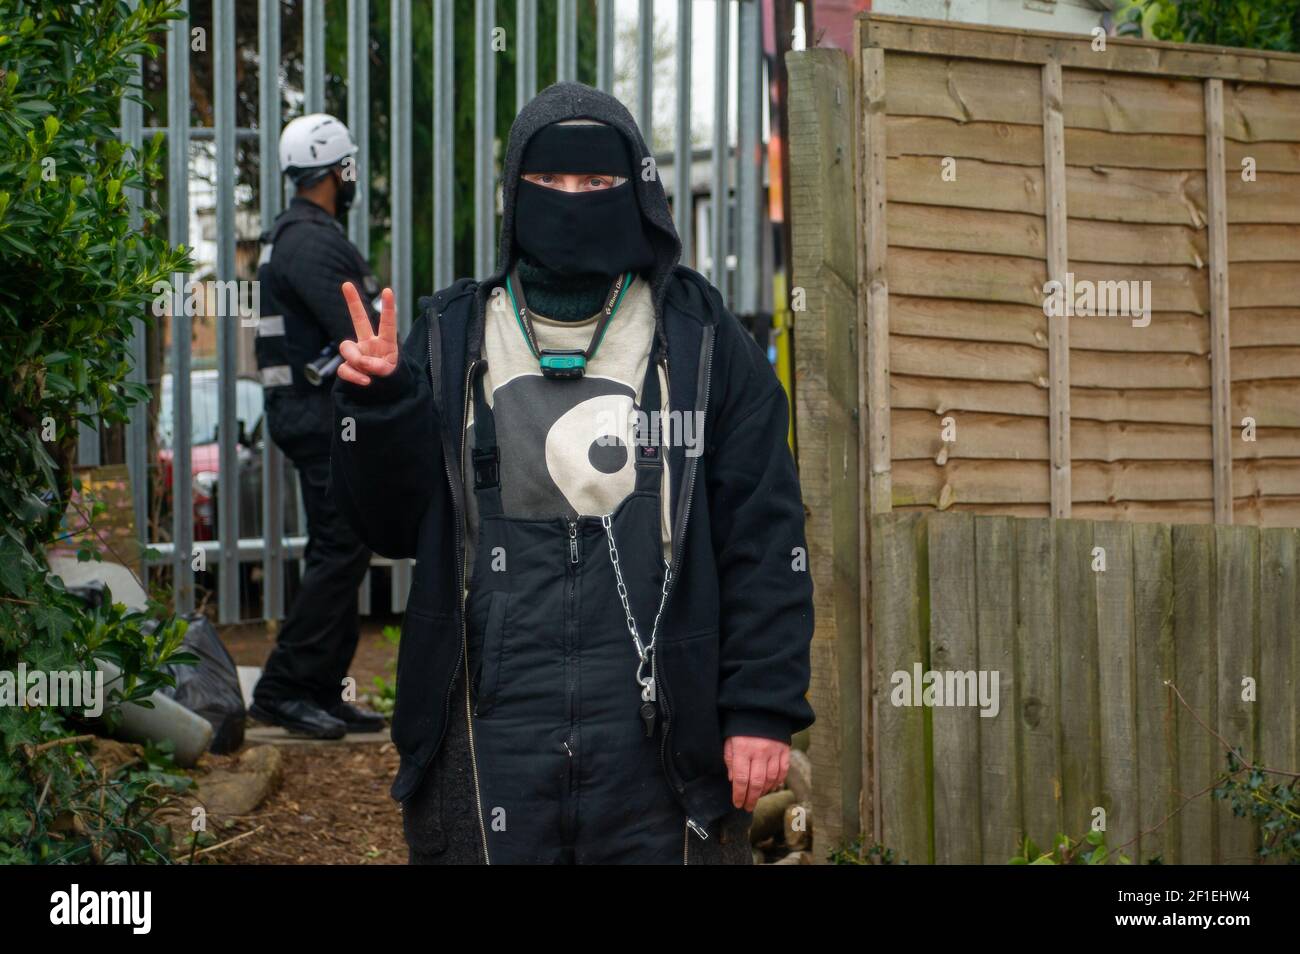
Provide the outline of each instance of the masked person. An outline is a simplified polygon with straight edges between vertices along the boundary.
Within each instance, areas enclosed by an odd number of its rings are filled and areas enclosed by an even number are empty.
[[[333,420],[330,396],[339,343],[354,334],[352,319],[338,291],[341,282],[351,282],[373,296],[378,289],[363,256],[347,239],[341,223],[355,195],[356,183],[351,161],[358,150],[346,127],[331,115],[311,114],[290,121],[280,139],[280,166],[296,185],[296,194],[268,232],[263,233],[259,272],[261,312],[256,328],[255,346],[270,436],[295,465],[308,526],[301,584],[255,690],[251,716],[313,738],[340,738],[348,732],[382,731],[384,719],[344,701],[344,682],[359,639],[358,587],[369,565],[370,552],[337,509],[328,491],[330,435]]]
[[[355,441],[335,440],[332,459],[339,505],[376,552],[417,560],[399,653],[393,737],[402,760],[391,794],[402,804],[410,858],[415,863],[751,863],[747,828],[757,797],[784,782],[791,736],[813,721],[808,702],[811,583],[796,556],[805,545],[802,502],[787,441],[788,401],[764,355],[701,275],[677,265],[681,249],[660,181],[644,172],[649,154],[631,115],[616,99],[581,84],[561,83],[544,90],[515,118],[505,159],[499,272],[480,282],[461,280],[430,298],[399,351],[391,293],[385,290],[379,332],[373,335],[355,288],[344,287],[358,329],[335,388],[336,424],[353,418]]]

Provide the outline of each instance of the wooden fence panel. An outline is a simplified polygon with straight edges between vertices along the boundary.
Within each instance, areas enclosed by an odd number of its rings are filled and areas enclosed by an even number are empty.
[[[1300,518],[1300,317],[1300,136],[1290,124],[1300,111],[1300,57],[1199,51],[1159,44],[1095,52],[1086,41],[870,15],[859,21],[860,58],[885,64],[872,73],[882,85],[863,112],[862,141],[887,172],[871,177],[872,199],[861,208],[885,208],[886,226],[861,215],[858,234],[876,247],[875,313],[891,315],[888,328],[867,328],[888,343],[888,355],[876,360],[890,386],[865,395],[876,433],[889,443],[872,474],[889,473],[892,506],[1033,513],[1142,520],[1294,525]],[[1043,317],[1048,278],[1078,288],[1130,290],[1143,296],[1138,315],[1106,313]],[[1019,444],[967,452],[962,435],[977,435],[971,416],[991,413],[1025,418],[1025,439],[1036,446],[1047,423],[1048,457],[1023,455]],[[945,416],[955,420],[958,438],[919,467],[916,428],[930,428]],[[1188,429],[1154,446],[1132,428],[1095,426],[1119,421],[1135,425],[1182,424]],[[924,410],[937,416],[929,425],[913,416],[900,427],[889,418]],[[1264,479],[1250,461],[1284,461]]]
[[[1295,771],[1300,744],[1300,305],[1300,56],[1110,39],[1100,52],[1085,38],[870,15],[859,17],[853,61],[826,49],[790,55],[794,289],[808,305],[796,314],[796,423],[818,617],[813,656],[815,810],[820,849],[861,832],[910,861],[1004,861],[1028,835],[1044,848],[1058,832],[1081,837],[1104,808],[1108,844],[1135,859],[1186,863],[1251,860],[1260,834],[1206,794],[1227,763],[1217,733],[1267,764]],[[917,668],[999,673],[999,714],[894,704],[898,672],[915,681]],[[1134,314],[1048,316],[1049,278],[1120,311],[1128,291]]]
[[[1138,862],[1235,864],[1257,861],[1260,832],[1254,819],[1234,817],[1229,803],[1210,794],[1228,768],[1226,743],[1241,747],[1246,762],[1294,773],[1296,762],[1296,611],[1300,596],[1300,532],[1254,528],[1143,524],[897,512],[873,519],[873,579],[881,820],[879,840],[909,861],[1006,863],[1027,837],[1045,851],[1061,833],[1077,840],[1102,829],[1108,850]]]

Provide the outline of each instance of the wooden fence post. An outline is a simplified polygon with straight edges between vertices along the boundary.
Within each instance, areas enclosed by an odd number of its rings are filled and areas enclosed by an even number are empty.
[[[1232,423],[1230,419],[1231,398],[1227,218],[1223,98],[1223,83],[1221,79],[1207,79],[1205,83],[1205,112],[1208,252],[1209,259],[1211,348],[1212,450],[1214,518],[1215,524],[1231,524],[1233,516],[1232,475]]]
[[[863,524],[859,445],[858,316],[854,209],[846,197],[854,194],[854,95],[848,60],[839,50],[820,49],[787,54],[789,80],[793,295],[796,353],[799,470],[807,519],[809,565],[814,581],[816,626],[812,650],[811,702],[818,717],[812,728],[810,755],[814,778],[813,811],[817,862],[842,839],[855,838],[867,823],[871,807],[861,805],[864,740],[870,736],[863,728],[860,528]]]
[[[1043,130],[1047,268],[1048,279],[1066,285],[1069,262],[1068,257],[1064,118],[1063,113],[1063,88],[1061,64],[1054,60],[1042,66]],[[1071,514],[1070,370],[1069,303],[1063,294],[1058,299],[1066,304],[1062,314],[1048,316],[1049,371],[1050,495],[1052,517],[1068,518]]]

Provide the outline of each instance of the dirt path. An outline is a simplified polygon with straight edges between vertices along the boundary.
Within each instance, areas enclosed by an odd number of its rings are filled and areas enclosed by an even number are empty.
[[[255,814],[240,817],[216,836],[220,842],[248,832],[252,834],[204,857],[210,862],[228,864],[405,864],[407,854],[401,828],[401,816],[387,792],[397,768],[397,755],[391,744],[283,745],[284,777],[280,787]]]
[[[279,788],[255,813],[227,820],[213,838],[224,843],[239,835],[247,836],[203,856],[204,862],[227,864],[405,864],[407,852],[401,829],[401,817],[388,792],[399,762],[392,743],[279,744],[283,762],[283,780]],[[371,690],[376,675],[391,680],[397,649],[382,637],[382,627],[396,620],[363,619],[361,639],[350,671],[363,695]],[[274,638],[261,623],[221,628],[222,640],[238,665],[262,666],[274,645]],[[230,760],[219,757],[208,757],[216,765]]]

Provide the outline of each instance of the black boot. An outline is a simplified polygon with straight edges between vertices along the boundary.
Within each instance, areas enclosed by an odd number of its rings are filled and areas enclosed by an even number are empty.
[[[258,721],[282,727],[292,734],[321,739],[340,739],[347,733],[348,727],[344,721],[332,715],[311,701],[303,699],[285,699],[271,702],[255,701],[249,710],[249,714]]]
[[[358,707],[346,702],[339,701],[325,708],[329,715],[345,724],[347,733],[370,733],[383,731],[386,724],[384,717],[377,713]]]

